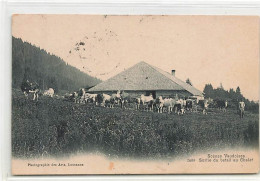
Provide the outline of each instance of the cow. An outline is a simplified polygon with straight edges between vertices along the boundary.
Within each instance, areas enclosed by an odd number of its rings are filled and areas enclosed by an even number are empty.
[[[73,101],[74,97],[73,99],[73,93],[67,93],[63,96],[65,100],[69,101]]]
[[[115,103],[115,98],[114,98],[111,96],[107,94],[103,93],[104,94],[99,94],[97,95],[97,99],[98,103],[104,107],[106,107],[113,108]]]
[[[40,92],[39,85],[36,83],[31,83],[27,80],[23,82],[21,86],[21,89],[27,99],[28,99],[28,97],[29,93],[33,93],[33,100],[34,100],[38,101],[39,93]]]
[[[23,82],[22,81],[21,88],[21,89],[25,96],[28,98],[29,90],[31,89],[31,85],[29,81],[27,80]]]
[[[209,104],[207,100],[204,100],[204,103],[203,114],[206,114],[207,116],[208,112],[208,108]]]
[[[95,103],[97,106],[98,101],[97,100],[97,95],[99,94],[94,94],[86,93],[85,96],[85,101],[86,103],[89,102]]]
[[[145,96],[143,93],[140,97],[140,103],[147,106],[147,112],[150,108],[150,110],[153,110],[153,107],[155,103],[155,99],[154,101],[152,94],[148,95],[150,96]]]
[[[225,111],[224,109],[225,113],[228,106],[228,102],[229,101],[225,100]]]
[[[123,109],[130,108],[131,105],[134,105],[134,109],[138,110],[139,108],[140,110],[140,105],[141,101],[140,98],[132,96],[129,94],[123,91],[120,95],[119,102],[121,108]]]
[[[216,107],[224,112],[226,112],[226,111],[228,104],[227,100],[223,101],[225,100],[215,100],[215,103]]]
[[[163,108],[165,107],[168,109],[168,113],[171,113],[176,102],[175,100],[171,98],[167,98],[163,99],[162,96],[159,96],[156,100],[158,113],[163,113]]]
[[[70,99],[74,101],[76,104],[78,101],[78,93],[76,91],[71,94],[71,98]]]
[[[209,104],[208,100],[204,99],[206,100],[199,100],[198,104],[202,109],[202,113],[206,115],[208,114],[208,110]]]
[[[114,103],[118,103],[120,101],[121,93],[120,95],[120,90],[118,90],[116,94],[112,94],[111,96],[111,100],[112,99],[116,102]]]
[[[186,106],[185,107],[187,111],[191,111],[192,112],[194,105],[194,101],[191,99],[186,99]]]
[[[177,113],[178,115],[181,114],[183,115],[185,112],[186,100],[182,99],[177,99],[179,100],[175,100],[174,109],[176,114]]]
[[[85,96],[86,92],[84,88],[81,88],[81,90],[80,88],[78,92],[77,90],[77,94],[76,101],[78,103],[84,103],[85,101]]]
[[[97,105],[98,104],[102,105],[103,103],[103,98],[104,100],[103,94],[97,94],[97,98],[96,96],[97,100],[96,98]]]
[[[153,97],[151,93],[149,96],[145,96],[143,93],[140,97],[141,103],[144,104],[152,100],[153,100]]]
[[[126,108],[126,104],[129,103],[130,103],[130,98],[129,94],[123,91],[122,90],[122,94],[121,92],[119,99],[120,105],[120,107],[125,109]]]
[[[136,110],[139,110],[140,109],[141,99],[142,98],[133,98],[133,103],[134,101]]]
[[[244,101],[240,101],[238,104],[240,117],[242,119],[244,116],[245,109],[245,105]]]
[[[104,107],[108,107],[113,108],[114,104],[115,103],[113,99],[110,95],[106,94],[103,93],[103,102],[102,100]]]
[[[156,105],[156,106],[158,113],[162,113],[163,112],[163,108],[164,100],[161,95],[160,97],[159,95],[158,99],[157,97],[155,101]]]
[[[43,95],[46,96],[48,96],[53,97],[54,95],[54,89],[53,88],[49,88],[49,89],[44,91]]]

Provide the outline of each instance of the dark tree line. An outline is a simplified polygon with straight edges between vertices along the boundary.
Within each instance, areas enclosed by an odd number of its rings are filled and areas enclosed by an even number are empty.
[[[12,40],[12,88],[20,88],[21,83],[26,80],[38,83],[40,87],[40,89],[44,90],[50,88],[54,88],[55,92],[59,92],[59,90],[66,90],[71,91],[76,90],[82,87],[90,87],[95,85],[101,81],[96,78],[90,76],[82,72],[74,67],[67,64],[61,58],[49,53],[44,50],[34,46],[29,43],[24,42],[20,39],[13,37]]]
[[[242,100],[243,101],[244,101],[246,105],[245,109],[257,113],[259,112],[259,103],[257,103],[253,101],[251,101],[245,98],[241,92],[239,85],[235,90],[232,88],[228,90],[225,90],[222,85],[222,84],[217,88],[212,88],[214,87],[210,84],[206,84],[203,92],[205,97],[206,98],[210,98],[216,100],[227,100],[229,103],[229,107],[233,108],[237,108],[238,102]]]

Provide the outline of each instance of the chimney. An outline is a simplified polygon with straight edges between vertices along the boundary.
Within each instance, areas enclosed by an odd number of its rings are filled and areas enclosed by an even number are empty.
[[[175,70],[173,70],[171,72],[173,77],[174,75],[175,77]]]

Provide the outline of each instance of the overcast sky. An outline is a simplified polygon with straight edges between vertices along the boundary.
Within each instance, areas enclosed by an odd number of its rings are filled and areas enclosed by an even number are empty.
[[[259,17],[242,16],[102,16],[74,15],[13,15],[12,32],[14,37],[18,37],[60,57],[70,64],[89,74],[105,80],[110,77],[139,62],[144,61],[160,68],[168,72],[172,69],[176,69],[176,76],[184,81],[189,78],[195,87],[202,91],[206,83],[211,83],[213,87],[217,87],[222,83],[225,89],[240,87],[245,97],[251,100],[258,100],[259,80]]]

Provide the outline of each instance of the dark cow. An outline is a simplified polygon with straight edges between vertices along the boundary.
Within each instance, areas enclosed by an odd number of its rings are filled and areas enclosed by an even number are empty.
[[[75,92],[71,93],[66,93],[64,96],[64,100],[71,101],[75,102],[76,100],[77,93]]]
[[[97,102],[100,106],[103,102],[103,98],[104,100],[103,94],[97,94]]]
[[[179,114],[184,114],[185,112],[186,102],[187,101],[183,99],[179,99],[177,100],[176,100],[174,108],[175,110],[175,114],[176,112],[179,116]]]
[[[173,100],[175,101],[173,109],[174,109],[175,113],[177,113],[179,116],[180,114],[183,115],[185,113],[186,101],[182,99],[177,99],[179,100]]]
[[[114,97],[110,96],[110,98],[106,96],[105,97],[104,101],[105,107],[114,108],[114,106],[117,102],[117,99]]]
[[[24,94],[28,100],[28,97],[29,93],[33,93],[33,100],[34,100],[38,101],[39,93],[40,92],[39,85],[36,83],[31,83],[27,80],[23,82],[21,86],[21,89]]]
[[[183,111],[182,106],[182,105],[178,103],[179,104],[175,104],[173,109],[175,110],[175,114],[176,112],[179,116],[180,112],[182,115],[183,113],[182,109]]]
[[[76,104],[78,101],[78,92],[73,92],[71,95],[71,100],[73,100]]]
[[[29,81],[28,80],[24,81],[21,85],[21,89],[25,96],[27,97],[29,93],[29,90],[31,90],[31,86]]]
[[[192,99],[187,99],[186,102],[186,107],[185,107],[187,111],[192,111],[194,102]]]
[[[150,111],[154,111],[154,109],[156,106],[156,101],[157,100],[154,99],[150,100],[150,101],[146,103],[146,107],[147,111],[150,110]]]
[[[215,100],[215,104],[218,109],[223,110],[223,112],[227,112],[226,111],[228,104],[227,100],[223,101],[225,100]]]
[[[127,104],[130,104],[131,99],[130,101],[130,95],[127,93],[123,91],[122,92],[120,95],[119,101],[120,103],[120,107],[125,109]]]

